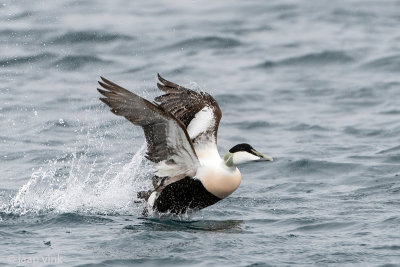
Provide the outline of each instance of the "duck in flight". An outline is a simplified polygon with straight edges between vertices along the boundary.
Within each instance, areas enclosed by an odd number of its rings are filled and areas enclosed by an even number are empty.
[[[102,77],[99,83],[102,88],[97,90],[104,96],[99,99],[109,106],[112,113],[124,117],[135,125],[141,126],[144,131],[147,147],[146,158],[155,164],[155,171],[153,181],[154,190],[138,192],[138,197],[146,201],[148,209],[161,213],[169,213],[180,214],[188,211],[201,209],[214,204],[232,194],[240,185],[242,177],[237,165],[254,161],[273,161],[273,158],[260,153],[248,144],[239,144],[233,147],[221,158],[217,149],[217,132],[222,113],[216,100],[209,94],[192,90],[166,80],[158,74],[159,82],[157,86],[164,94],[157,97],[151,102]]]

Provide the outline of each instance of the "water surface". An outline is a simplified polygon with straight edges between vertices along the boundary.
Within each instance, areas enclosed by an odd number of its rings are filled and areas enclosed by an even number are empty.
[[[210,266],[319,265],[381,265],[400,264],[400,30],[400,1],[267,1],[215,2],[157,1],[139,3],[135,1],[5,1],[0,6],[0,174],[0,266],[26,265],[105,266],[154,265]],[[136,202],[136,192],[150,187],[151,165],[143,159],[145,148],[141,129],[114,115],[99,101],[96,82],[101,75],[151,100],[158,93],[155,85],[157,71],[168,79],[186,86],[206,90],[215,96],[223,111],[218,146],[221,154],[237,143],[245,142],[277,159],[273,164],[250,164],[242,167],[243,181],[239,189],[228,198],[190,217],[141,217],[142,205]]]

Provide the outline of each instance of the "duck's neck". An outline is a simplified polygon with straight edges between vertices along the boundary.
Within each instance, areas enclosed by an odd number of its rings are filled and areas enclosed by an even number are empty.
[[[196,153],[196,154],[200,161],[202,165],[214,165],[218,164],[221,160],[221,158],[218,152],[217,147],[216,145],[211,143],[205,144],[201,144],[195,143],[194,146]]]
[[[228,151],[224,156],[223,160],[225,165],[230,168],[231,168],[235,167],[233,161],[233,153],[231,153]]]

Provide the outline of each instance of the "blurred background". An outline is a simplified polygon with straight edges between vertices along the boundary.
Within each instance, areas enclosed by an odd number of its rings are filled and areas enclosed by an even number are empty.
[[[0,1],[0,232],[5,241],[1,246],[0,263],[14,265],[5,259],[8,255],[39,256],[58,251],[70,265],[89,264],[117,265],[142,264],[248,265],[255,264],[380,264],[400,262],[400,196],[400,1],[315,1],[295,0],[273,1],[21,1]],[[145,150],[142,130],[115,116],[98,100],[97,80],[103,76],[149,99],[157,95],[156,82],[157,72],[169,80],[188,87],[207,91],[217,99],[223,112],[218,138],[220,155],[237,143],[245,142],[277,159],[273,164],[248,165],[241,169],[244,177],[241,187],[232,196],[182,222],[155,218],[150,220],[139,219],[142,206],[134,202],[137,191],[150,187],[151,165],[141,159]]]

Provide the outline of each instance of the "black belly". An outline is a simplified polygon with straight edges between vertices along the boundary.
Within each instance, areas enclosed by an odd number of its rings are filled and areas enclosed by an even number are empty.
[[[221,198],[219,198],[207,191],[203,185],[198,179],[194,179],[190,177],[185,177],[185,178],[171,184],[170,184],[163,189],[158,197],[155,202],[153,209],[159,212],[164,213],[168,212],[177,214],[184,213],[189,210],[198,210],[206,207],[212,205],[221,200]]]

